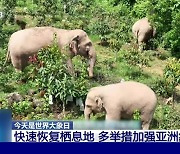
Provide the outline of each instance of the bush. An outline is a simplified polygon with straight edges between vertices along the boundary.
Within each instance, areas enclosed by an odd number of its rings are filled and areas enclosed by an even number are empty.
[[[168,82],[167,81],[167,80],[163,78],[160,78],[156,80],[155,81],[151,86],[152,90],[153,89],[157,95],[164,97],[171,97],[174,89],[173,85]]]
[[[127,51],[122,51],[123,53],[123,57],[129,64],[134,65],[140,67],[145,66],[149,66],[150,57],[151,56],[147,55],[147,52],[143,52],[143,53],[138,51],[138,50],[131,48],[133,49],[125,50]]]
[[[165,67],[164,71],[163,78],[159,78],[154,84],[153,86],[152,84],[152,87],[158,95],[165,97],[173,97],[174,100],[175,89],[177,85],[178,86],[180,82],[180,69],[179,71],[180,65],[180,60],[175,58],[169,58],[167,61],[167,65]]]
[[[6,24],[7,25],[3,24],[2,23],[2,27],[0,27],[0,32],[1,30],[0,36],[0,40],[1,44],[0,42],[0,47],[5,47],[3,48],[7,49],[7,45],[9,40],[9,38],[11,35],[13,33],[18,30],[18,26],[14,25]]]
[[[68,97],[83,98],[85,97],[87,92],[88,86],[86,67],[84,63],[82,62],[80,67],[79,70],[80,71],[78,76],[73,76],[67,71],[68,69],[66,64],[67,60],[67,56],[63,54],[59,51],[58,46],[54,44],[53,46],[42,50],[42,51],[38,53],[38,58],[40,62],[41,62],[43,66],[38,69],[38,73],[35,79],[37,83],[40,90],[45,90],[47,96],[52,95],[56,100],[56,101],[61,102],[64,104],[63,105],[64,110],[68,100]]]
[[[141,120],[140,110],[139,112],[139,110],[135,110],[133,113],[133,120]]]
[[[172,106],[166,105],[162,104],[164,105],[158,105],[155,112],[154,117],[154,118],[156,121],[156,125],[151,127],[156,127],[156,129],[164,129],[169,130],[167,129],[171,130],[180,129],[180,123],[179,119],[180,119],[179,109],[177,108],[172,108]]]
[[[174,102],[175,89],[177,85],[178,86],[180,83],[180,59],[173,58],[169,58],[168,61],[168,62],[164,70],[164,76],[165,80],[169,85],[170,86],[172,87],[171,95],[173,99]]]
[[[17,102],[19,103],[14,102],[11,108],[12,108],[12,113],[13,111],[14,115],[18,115],[27,116],[27,114],[31,113],[33,110],[32,103],[27,101],[23,101],[21,102]]]
[[[50,104],[49,103],[44,100],[46,99],[41,99],[42,103],[42,105],[40,106],[35,106],[33,101],[27,100],[26,100],[19,102],[8,103],[6,96],[1,96],[0,99],[0,109],[10,109],[12,111],[13,119],[24,120],[31,120],[48,119],[48,118],[52,119],[53,117]]]
[[[104,1],[103,3],[101,2],[96,2],[94,7],[91,9],[93,9],[93,13],[94,15],[90,21],[89,25],[88,26],[88,31],[89,31],[93,34],[98,34],[101,40],[101,44],[106,45],[108,45],[114,49],[118,51],[125,42],[129,41],[131,37],[130,36],[131,26],[132,22],[130,16],[129,18],[130,8],[129,9],[125,2],[121,2],[117,4],[119,5],[114,6],[114,2],[113,4],[112,1]]]
[[[168,62],[164,70],[164,77],[169,83],[173,85],[174,89],[179,83],[180,85],[180,59],[173,58],[169,58],[168,61]]]

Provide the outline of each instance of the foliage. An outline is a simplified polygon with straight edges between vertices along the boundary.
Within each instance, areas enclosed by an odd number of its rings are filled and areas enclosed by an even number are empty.
[[[37,83],[40,90],[44,90],[46,91],[48,96],[51,95],[58,101],[62,102],[66,104],[68,99],[68,97],[83,98],[86,96],[88,83],[87,76],[86,68],[83,62],[81,64],[81,72],[78,73],[80,73],[77,77],[72,75],[67,71],[68,69],[66,62],[67,62],[67,56],[60,52],[57,45],[54,44],[52,47],[47,48],[42,51],[38,53],[38,57],[41,62],[43,66],[39,68],[38,73],[36,79],[35,79]]]
[[[98,34],[101,40],[102,44],[107,44],[111,47],[118,51],[125,42],[129,41],[129,33],[131,30],[130,23],[132,22],[128,16],[130,12],[130,8],[128,8],[128,6],[122,2],[115,6],[114,7],[112,1],[104,1],[103,3],[99,1],[97,1],[96,5],[97,6],[92,8],[94,13],[94,15],[88,26],[89,31],[93,34]]]
[[[121,51],[123,52],[122,58],[124,58],[129,64],[141,67],[144,66],[149,66],[150,56],[146,53],[148,52],[143,52],[143,53],[137,50],[137,49],[132,48],[130,49],[125,51]]]
[[[1,25],[0,26],[0,31],[1,31],[0,35],[0,39],[1,43],[0,42],[0,47],[3,47],[7,49],[7,45],[8,43],[9,37],[13,32],[18,30],[18,27],[16,25],[12,25],[6,24],[8,25],[3,24]]]
[[[175,91],[175,88],[178,84],[179,86],[180,80],[180,72],[179,67],[180,69],[180,60],[175,58],[169,58],[167,62],[167,64],[164,70],[163,78],[161,78],[155,82],[154,86],[153,84],[153,89],[155,90],[157,94],[165,97],[170,97],[174,95]]]
[[[178,26],[179,28],[179,22],[180,14],[179,10],[180,6],[180,2],[177,0],[160,0],[162,1],[156,0],[140,0],[135,3],[135,4],[132,11],[132,15],[136,17],[137,18],[141,18],[147,16],[151,21],[154,26],[155,24],[155,26],[157,30],[157,35],[156,37],[159,43],[159,46],[162,46],[166,48],[170,48],[170,49],[175,56],[179,57],[179,43],[180,45],[179,34],[180,32]],[[168,15],[168,19],[167,17]]]
[[[24,116],[28,114],[29,113],[31,113],[33,109],[31,104],[32,103],[27,101],[24,101],[20,102],[17,103],[15,101],[12,106],[12,112],[16,115],[24,115]]]
[[[179,118],[180,120],[179,109],[177,108],[172,108],[172,106],[166,105],[162,104],[164,105],[158,105],[156,109],[154,117],[156,121],[156,124],[154,124],[154,128],[155,127],[159,129],[169,129],[173,130],[176,129],[180,129],[180,123]]]
[[[51,23],[56,20],[59,20],[59,17],[57,17],[58,11],[57,13],[59,7],[61,7],[61,3],[58,3],[58,0],[47,0],[49,1],[43,0],[39,0],[41,1],[35,1],[27,6],[32,6],[26,11],[30,12],[28,13],[34,17],[36,17],[38,22],[37,23],[38,26],[46,26],[44,25],[48,26]],[[60,13],[59,15],[61,15]],[[35,10],[37,11],[34,11]]]
[[[174,89],[173,85],[168,83],[164,78],[160,78],[155,81],[154,82],[152,86],[151,84],[151,87],[155,92],[157,95],[164,97],[171,97],[172,95],[172,93]]]
[[[11,109],[13,116],[14,120],[15,119],[17,118],[18,120],[22,119],[27,120],[25,119],[29,120],[34,119],[34,120],[45,119],[50,118],[51,119],[53,118],[51,108],[49,104],[42,99],[43,105],[41,106],[34,106],[33,102],[29,101],[30,100],[26,100],[19,102],[13,102],[12,104],[8,103],[8,102],[5,97],[1,97],[0,100],[0,109]]]
[[[169,58],[168,61],[168,62],[164,70],[164,77],[169,83],[173,85],[174,89],[179,83],[180,85],[180,59],[173,58]]]
[[[50,104],[44,100],[43,105],[41,106],[37,106],[34,110],[35,113],[39,114],[43,113],[49,115],[47,114],[51,113]],[[43,101],[43,100],[42,99],[42,101]]]
[[[133,114],[133,119],[136,120],[141,120],[141,118],[139,110],[135,110]]]
[[[13,115],[17,116],[18,115],[27,116],[27,114],[32,112],[33,111],[33,107],[31,102],[27,101],[17,102],[13,102],[15,103],[9,104],[4,98],[2,101],[1,99],[0,105],[1,103],[0,109],[11,109],[13,114]]]
[[[2,2],[3,10],[2,10],[4,14],[4,20],[2,21],[6,21],[13,22],[14,18],[14,11],[13,13],[15,6],[16,8],[16,1],[18,0],[1,0]]]
[[[91,1],[85,0],[51,0],[47,1],[43,0],[38,1],[36,0],[28,0],[25,2],[22,0],[6,1],[2,0],[2,5],[5,13],[5,17],[3,21],[5,23],[11,19],[13,23],[13,17],[19,14],[27,16],[31,16],[36,22],[36,26],[43,26],[47,25],[55,26],[60,28],[71,29],[79,28],[84,30],[89,33],[99,35],[101,39],[101,43],[108,45],[112,47],[118,51],[125,42],[129,42],[132,37],[131,27],[135,21],[145,16],[149,18],[152,24],[156,27],[157,31],[156,39],[151,42],[152,47],[154,43],[159,45],[159,47],[163,47],[171,50],[171,51],[175,56],[179,57],[179,26],[179,22],[180,14],[179,10],[180,4],[178,0],[164,0],[160,1],[156,0],[142,0],[134,1],[102,0]]]

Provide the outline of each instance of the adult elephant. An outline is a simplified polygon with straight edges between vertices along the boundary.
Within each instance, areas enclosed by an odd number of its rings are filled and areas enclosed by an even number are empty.
[[[91,113],[96,113],[104,111],[106,112],[106,120],[119,120],[122,118],[132,118],[133,114],[137,109],[140,113],[142,124],[142,128],[145,129],[149,129],[149,126],[151,121],[156,107],[157,101],[157,99],[155,93],[147,86],[141,83],[130,81],[125,81],[125,82],[114,84],[92,88],[89,92],[86,99],[85,104],[85,109],[84,111],[85,119],[89,121]]]
[[[148,18],[143,18],[141,19],[136,22],[135,23],[132,27],[132,31],[134,35],[134,36],[137,40],[138,45],[140,50],[142,51],[144,47],[143,48],[143,43],[146,44],[150,38],[154,37],[156,33],[156,31],[155,27],[152,26],[149,21]]]
[[[78,29],[72,30],[68,30],[60,29],[52,27],[33,27],[35,28],[31,28],[18,31],[12,34],[9,41],[8,48],[8,56],[9,54],[12,62],[12,63],[16,70],[21,71],[28,65],[28,58],[33,55],[37,53],[40,49],[48,46],[52,44],[54,39],[54,34],[56,34],[57,40],[58,45],[62,52],[64,52],[64,50],[69,57],[69,58],[67,63],[71,71],[74,72],[72,61],[72,58],[77,55],[79,55],[83,56],[88,59],[89,59],[89,66],[88,70],[89,74],[89,77],[93,77],[93,69],[95,64],[96,58],[96,54],[92,42],[89,38],[85,31]],[[67,49],[68,46],[68,51]]]

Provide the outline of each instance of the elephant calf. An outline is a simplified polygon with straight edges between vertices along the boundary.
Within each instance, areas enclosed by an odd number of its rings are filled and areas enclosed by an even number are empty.
[[[29,57],[32,56],[37,53],[40,49],[48,46],[52,44],[54,39],[54,35],[55,33],[57,37],[57,41],[59,48],[69,56],[68,65],[72,73],[73,71],[72,59],[74,56],[79,55],[84,56],[84,57],[89,59],[89,67],[88,69],[90,78],[91,77],[93,77],[93,68],[95,64],[96,58],[96,53],[91,41],[86,33],[82,30],[78,29],[72,30],[68,30],[60,29],[52,27],[33,27],[35,28],[30,28],[18,31],[12,34],[9,41],[8,48],[8,56],[9,54],[12,61],[12,63],[16,70],[21,71],[27,66]],[[63,50],[67,48],[68,46],[68,50]]]
[[[138,110],[140,113],[142,124],[142,129],[149,129],[149,126],[153,116],[157,102],[157,99],[155,93],[147,86],[141,83],[131,81],[127,81],[125,82],[97,87],[91,89],[88,94],[85,103],[85,109],[84,111],[85,119],[89,121],[91,113],[96,113],[104,111],[106,112],[106,120],[119,120],[122,118],[131,118],[134,112],[134,111]]]
[[[141,19],[136,22],[135,23],[132,27],[132,31],[134,35],[137,40],[138,46],[139,44],[139,49],[141,50],[144,48],[142,47],[141,47],[143,43],[147,43],[147,41],[151,38],[155,36],[156,30],[154,27],[153,28],[147,18],[143,18]]]

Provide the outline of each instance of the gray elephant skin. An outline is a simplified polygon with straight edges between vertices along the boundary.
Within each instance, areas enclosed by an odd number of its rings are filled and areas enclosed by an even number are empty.
[[[150,38],[154,37],[156,33],[156,31],[155,27],[151,26],[150,22],[149,22],[148,18],[143,18],[134,23],[134,25],[132,27],[132,31],[134,35],[134,36],[137,40],[138,46],[139,44],[139,49],[142,50],[143,50],[143,47],[141,47],[143,43],[146,44]]]
[[[157,103],[157,99],[155,93],[147,86],[141,83],[136,82],[132,81],[125,81],[125,82],[103,86],[92,88],[87,95],[85,103],[85,108],[84,113],[86,121],[87,120],[89,120],[92,113],[96,113],[100,112],[105,111],[106,115],[105,119],[108,120],[116,121],[122,119],[120,118],[128,119],[132,118],[134,112],[137,110],[139,111],[141,118],[142,125],[142,129],[149,129],[149,126],[153,116]]]
[[[89,77],[93,77],[93,68],[95,64],[96,58],[96,54],[92,42],[89,38],[85,31],[78,29],[72,30],[68,30],[60,29],[52,27],[34,27],[32,28],[26,29],[18,31],[12,34],[9,41],[8,48],[8,54],[6,54],[10,56],[13,65],[17,71],[22,71],[28,64],[28,60],[29,56],[31,56],[37,53],[40,49],[48,46],[52,44],[54,39],[54,34],[56,34],[57,40],[58,45],[62,52],[66,51],[66,55],[67,53],[69,57],[67,64],[68,62],[69,69],[73,71],[72,58],[77,55],[81,55],[89,60],[89,67],[88,69],[89,73]],[[67,45],[69,50],[63,50],[67,48]]]

